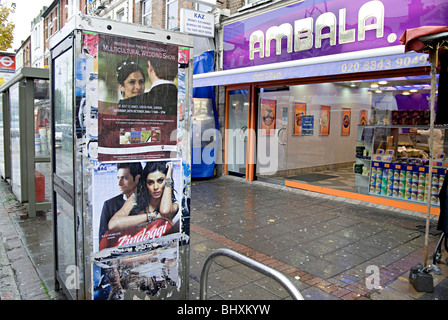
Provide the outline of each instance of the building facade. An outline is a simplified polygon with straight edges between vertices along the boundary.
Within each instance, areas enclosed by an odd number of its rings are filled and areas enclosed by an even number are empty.
[[[42,15],[47,8],[48,7],[44,7],[37,16],[32,22],[31,27],[31,46],[32,50],[31,57],[31,66],[37,68],[44,68],[44,48],[43,27],[44,27]]]
[[[42,14],[43,24],[44,57],[44,66],[49,66],[49,53],[50,55],[49,46],[50,38],[59,30],[63,27],[68,19],[75,14],[87,12],[87,0],[54,0],[50,5]]]
[[[29,36],[22,42],[21,47],[17,49],[16,54],[16,70],[20,70],[23,67],[31,67],[32,61],[32,51],[31,36]]]

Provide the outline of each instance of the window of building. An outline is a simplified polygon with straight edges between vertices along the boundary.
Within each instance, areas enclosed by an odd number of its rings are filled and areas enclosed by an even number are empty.
[[[124,9],[120,11],[117,14],[117,19],[115,20],[120,21],[125,21],[125,11]]]
[[[142,11],[142,24],[146,26],[152,26],[152,0],[146,0],[145,2],[144,0]]]
[[[245,5],[239,8],[238,7],[238,11],[242,11],[255,6],[263,4],[270,2],[272,1],[270,0],[245,0]]]
[[[213,8],[212,6],[207,5],[198,3],[196,6],[196,10],[198,11],[205,12],[211,12]]]
[[[42,37],[41,24],[37,24],[34,28],[33,31],[34,45],[33,43],[34,49],[39,49],[41,45]]]
[[[178,15],[179,5],[178,0],[168,0],[166,6],[167,17],[166,24],[166,28],[170,30],[178,30],[179,28],[179,13]]]

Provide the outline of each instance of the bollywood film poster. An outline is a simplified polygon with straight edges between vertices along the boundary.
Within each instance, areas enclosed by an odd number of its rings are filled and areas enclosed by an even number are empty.
[[[182,175],[181,159],[110,163],[100,163],[94,168],[92,190],[92,205],[93,217],[92,221],[93,239],[93,297],[97,300],[149,299],[159,295],[161,290],[174,289],[180,286],[178,270],[178,250],[181,231]]]
[[[276,100],[261,99],[261,127],[262,131],[261,131],[263,135],[270,135],[274,134],[275,130],[276,110]]]
[[[169,158],[170,152],[176,150],[177,109],[178,105],[178,62],[179,50],[178,46],[136,39],[124,38],[116,36],[98,34],[98,161],[120,161]]]
[[[342,108],[342,130],[341,135],[345,136],[350,135],[351,117],[351,109],[349,108]]]
[[[367,121],[368,114],[367,110],[360,110],[360,120],[359,125],[367,125],[368,123],[368,119]]]
[[[330,125],[330,115],[331,107],[329,106],[321,106],[320,117],[320,135],[329,135]]]
[[[302,125],[303,118],[306,114],[306,104],[297,102],[294,105],[294,128],[293,135],[302,135],[303,123]]]

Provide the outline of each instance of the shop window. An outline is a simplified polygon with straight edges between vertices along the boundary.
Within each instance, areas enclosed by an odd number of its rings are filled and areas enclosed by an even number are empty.
[[[445,155],[448,151],[448,138],[445,134],[446,125],[437,126],[434,133],[434,144],[431,150],[428,142],[429,114],[430,79],[426,76],[407,77],[299,85],[274,88],[261,88],[258,98],[258,159],[268,159],[269,171],[264,170],[266,165],[261,162],[257,162],[257,176],[281,179],[328,188],[365,194],[377,195],[424,204],[429,199],[434,205],[438,203],[437,194],[445,175],[444,163]],[[431,155],[436,159],[435,177],[432,182],[424,181]],[[434,183],[434,195],[425,195],[425,183]]]

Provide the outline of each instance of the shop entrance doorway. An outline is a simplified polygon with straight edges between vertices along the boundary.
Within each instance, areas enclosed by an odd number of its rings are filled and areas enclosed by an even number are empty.
[[[292,116],[291,99],[289,91],[289,87],[273,87],[271,88],[260,88],[258,95],[258,113],[257,152],[257,164],[256,169],[257,177],[276,176],[278,172],[284,172],[288,167],[288,125],[291,125],[289,120]]]
[[[248,144],[248,129],[249,125],[248,121],[249,117],[249,89],[242,89],[240,90],[231,90],[227,91],[227,104],[228,108],[226,118],[226,131],[225,133],[227,146],[226,151],[226,168],[228,174],[246,177]]]

